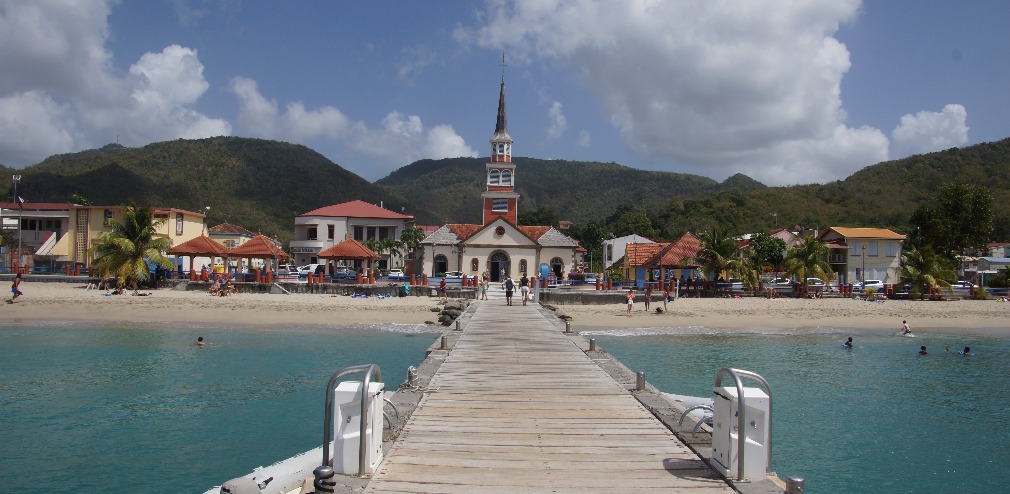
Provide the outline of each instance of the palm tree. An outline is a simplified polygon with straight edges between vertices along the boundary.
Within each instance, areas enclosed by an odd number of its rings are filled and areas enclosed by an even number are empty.
[[[818,278],[826,283],[830,283],[829,275],[832,271],[830,265],[827,260],[830,250],[825,243],[818,240],[812,236],[808,235],[802,238],[794,247],[790,249],[784,261],[784,265],[788,273],[798,275],[803,290],[806,291],[806,278]]]
[[[950,266],[949,261],[935,252],[932,247],[928,245],[922,249],[910,248],[902,252],[902,265],[898,272],[898,276],[902,285],[907,285],[911,294],[918,294],[921,300],[926,291],[941,288],[952,290],[951,282],[957,279],[954,267]]]
[[[380,248],[385,252],[389,253],[388,267],[392,269],[392,260],[394,256],[401,256],[401,250],[404,244],[400,241],[392,238],[385,238],[380,243]]]
[[[413,258],[416,251],[420,247],[420,242],[424,240],[425,236],[423,229],[416,227],[405,228],[401,233],[400,240],[403,246],[408,250],[408,254]]]
[[[88,252],[95,256],[93,264],[104,281],[116,276],[118,286],[136,286],[142,281],[148,279],[150,272],[147,261],[171,270],[172,264],[163,253],[172,247],[171,240],[165,237],[155,237],[155,232],[166,220],[154,220],[153,210],[148,206],[139,207],[131,202],[123,207],[124,216],[122,222],[113,222],[111,232],[102,232],[95,244]]]
[[[725,271],[731,276],[749,279],[753,277],[753,273],[742,259],[739,240],[729,235],[728,230],[720,227],[714,227],[708,230],[700,232],[698,236],[701,246],[697,254],[692,258],[685,260],[685,264],[698,264],[703,275],[709,280],[716,278]]]

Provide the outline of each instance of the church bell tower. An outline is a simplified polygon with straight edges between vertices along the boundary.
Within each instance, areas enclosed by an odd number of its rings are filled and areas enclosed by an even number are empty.
[[[500,96],[495,130],[490,140],[492,150],[490,162],[486,163],[486,191],[482,193],[483,207],[483,224],[486,225],[498,218],[503,218],[515,225],[517,221],[517,209],[519,194],[514,191],[515,179],[515,166],[512,162],[512,139],[508,132],[506,115],[504,74],[501,81]]]

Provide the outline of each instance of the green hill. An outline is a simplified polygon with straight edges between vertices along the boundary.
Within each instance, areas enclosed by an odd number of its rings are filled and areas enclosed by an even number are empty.
[[[372,184],[306,147],[282,142],[236,137],[219,137],[205,139],[166,141],[134,149],[112,144],[99,149],[54,156],[20,171],[1,167],[7,173],[0,181],[12,198],[11,173],[23,175],[17,192],[29,202],[69,202],[76,192],[97,205],[117,205],[127,201],[199,211],[210,205],[210,225],[227,221],[289,241],[295,216],[323,206],[358,199],[414,214],[419,223],[480,222],[480,194],[485,188],[485,157],[417,161]],[[521,194],[520,213],[546,208],[575,223],[598,222],[612,233],[616,211],[645,210],[662,236],[669,237],[715,225],[725,225],[737,234],[780,227],[879,226],[906,232],[910,213],[947,183],[959,181],[989,187],[997,205],[995,239],[1006,240],[1010,237],[1010,214],[997,206],[1010,201],[1010,139],[921,155],[867,167],[844,180],[823,184],[769,188],[741,174],[721,182],[695,175],[639,170],[612,163],[581,162],[517,157],[516,190]]]
[[[557,211],[562,218],[577,222],[600,221],[623,204],[657,208],[674,198],[694,197],[726,190],[752,190],[766,188],[762,184],[742,175],[732,177],[723,183],[696,175],[640,170],[612,163],[582,162],[515,157],[512,162],[516,165],[515,188],[520,195],[520,212],[535,210],[542,207]],[[399,169],[376,183],[415,201],[418,207],[429,210],[444,221],[477,223],[481,220],[480,195],[486,188],[486,158],[452,158],[439,160],[422,160]]]
[[[132,200],[140,204],[175,207],[201,212],[206,205],[211,207],[209,221],[211,225],[227,221],[286,240],[292,237],[295,216],[319,207],[355,199],[376,203],[382,201],[387,208],[415,213],[410,202],[346,170],[305,146],[266,140],[232,137],[216,137],[207,139],[158,142],[139,148],[127,148],[113,143],[100,149],[53,156],[21,171],[20,195],[30,202],[69,202],[74,193],[78,193],[97,205],[116,205]]]

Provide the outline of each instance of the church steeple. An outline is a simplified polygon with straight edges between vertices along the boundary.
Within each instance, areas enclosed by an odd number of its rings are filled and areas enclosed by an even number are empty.
[[[490,140],[492,149],[490,162],[486,164],[487,180],[487,189],[482,194],[483,204],[483,216],[485,225],[498,218],[502,218],[514,224],[517,222],[517,209],[519,196],[515,191],[515,166],[512,162],[512,140],[507,127],[504,73],[501,80],[500,93],[495,131]]]
[[[501,85],[497,116],[495,131],[490,141],[492,145],[492,162],[499,163],[511,163],[511,146],[513,141],[508,132],[507,125],[504,75],[501,80]]]

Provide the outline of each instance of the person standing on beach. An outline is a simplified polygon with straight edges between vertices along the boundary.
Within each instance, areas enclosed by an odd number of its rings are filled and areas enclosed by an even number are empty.
[[[670,300],[670,292],[668,287],[665,287],[663,293],[663,313],[668,313],[667,304]]]
[[[18,289],[22,280],[22,276],[19,272],[15,277],[13,281],[11,290],[12,294],[11,303],[15,303],[16,298],[24,294]]]
[[[635,297],[633,289],[630,289],[627,295],[627,312],[630,317],[633,307],[634,299]]]
[[[443,277],[440,283],[439,288],[439,293],[440,297],[443,301],[447,301],[447,282],[445,278]]]
[[[645,310],[647,313],[650,309],[650,307],[652,292],[652,288],[650,283],[646,282],[646,286],[644,296],[644,304]]]

